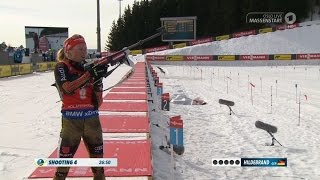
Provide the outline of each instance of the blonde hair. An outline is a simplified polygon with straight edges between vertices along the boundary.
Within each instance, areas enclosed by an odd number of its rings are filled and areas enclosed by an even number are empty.
[[[57,61],[60,62],[64,61],[66,58],[66,56],[63,48],[61,49],[57,52],[57,56],[55,57],[57,57]]]
[[[82,38],[84,37],[78,34],[74,34],[74,35],[68,38],[64,41],[64,45],[62,49],[60,49],[57,53],[57,61],[60,62],[61,62],[68,58],[66,52],[65,54],[65,50],[68,50],[69,47],[68,47],[70,43],[70,41],[78,39],[81,39],[80,43],[81,42],[85,42],[84,38]],[[75,45],[74,43],[71,47]]]

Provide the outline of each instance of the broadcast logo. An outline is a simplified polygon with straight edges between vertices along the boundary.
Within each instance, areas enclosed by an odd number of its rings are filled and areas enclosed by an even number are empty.
[[[248,23],[253,24],[251,23],[258,24],[281,24],[285,23],[289,24],[293,24],[295,23],[297,18],[295,14],[296,13],[290,12],[286,13],[286,14],[283,12],[249,12],[246,16],[246,23]]]
[[[44,165],[46,161],[43,159],[38,159],[36,162],[37,165],[39,166],[43,166]]]
[[[282,24],[283,22],[284,17],[284,12],[251,12],[246,15],[246,23],[264,24]]]
[[[291,24],[295,23],[296,19],[296,15],[294,13],[290,12],[285,15],[285,20],[287,24]]]

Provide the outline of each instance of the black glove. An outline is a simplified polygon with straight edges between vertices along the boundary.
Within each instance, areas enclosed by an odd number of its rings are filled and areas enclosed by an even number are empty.
[[[106,70],[108,70],[108,66],[106,65],[95,65],[97,66],[93,66],[89,71],[89,72],[93,78],[97,80],[103,77],[106,77],[108,71]]]

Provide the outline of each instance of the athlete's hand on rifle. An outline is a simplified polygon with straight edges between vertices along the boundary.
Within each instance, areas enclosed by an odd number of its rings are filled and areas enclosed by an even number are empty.
[[[97,80],[103,77],[106,77],[107,75],[108,69],[108,65],[94,65],[90,70],[89,68],[89,72],[93,78]]]

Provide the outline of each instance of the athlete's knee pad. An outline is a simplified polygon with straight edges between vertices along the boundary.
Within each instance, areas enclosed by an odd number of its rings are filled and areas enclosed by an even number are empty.
[[[59,157],[62,158],[72,158],[76,152],[78,147],[78,145],[72,146],[67,145],[65,144],[61,144],[59,150]]]

